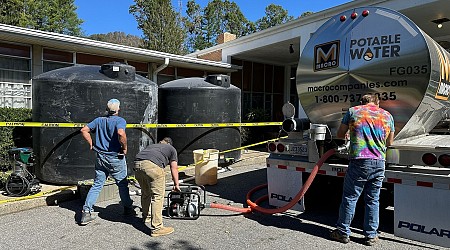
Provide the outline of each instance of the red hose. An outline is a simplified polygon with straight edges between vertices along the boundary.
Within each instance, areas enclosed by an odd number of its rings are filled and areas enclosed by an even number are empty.
[[[210,204],[210,208],[217,208],[236,212],[245,213],[249,213],[255,211],[265,214],[270,214],[281,213],[286,211],[294,206],[297,202],[301,200],[305,194],[312,183],[318,171],[325,161],[332,155],[337,151],[334,149],[330,149],[322,156],[314,167],[310,174],[310,175],[299,192],[289,203],[282,207],[269,209],[258,206],[257,204],[264,200],[268,199],[267,195],[261,197],[254,202],[252,202],[250,198],[254,192],[260,189],[267,187],[267,183],[254,188],[248,192],[246,197],[249,207],[245,208],[240,208],[227,205],[220,204],[214,203]]]
[[[208,206],[211,208],[215,208],[227,210],[235,212],[244,213],[250,213],[252,211],[250,207],[244,208],[234,207],[229,205],[214,203],[212,203]]]

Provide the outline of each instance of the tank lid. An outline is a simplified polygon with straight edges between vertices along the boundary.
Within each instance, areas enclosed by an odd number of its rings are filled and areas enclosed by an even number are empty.
[[[230,78],[228,75],[224,75],[218,74],[220,75],[212,75],[206,76],[205,81],[217,86],[225,87],[226,88],[230,87]]]
[[[116,79],[120,81],[126,82],[130,82],[135,80],[135,67],[125,64],[118,62],[109,62],[111,63],[103,64],[101,68],[100,72],[110,78]]]

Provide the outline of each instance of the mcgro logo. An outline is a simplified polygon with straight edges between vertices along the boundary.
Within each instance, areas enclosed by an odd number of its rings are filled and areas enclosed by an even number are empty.
[[[315,46],[314,51],[314,71],[326,70],[327,69],[334,68],[339,66],[339,56],[340,42],[341,41],[338,40],[334,41],[318,45]]]

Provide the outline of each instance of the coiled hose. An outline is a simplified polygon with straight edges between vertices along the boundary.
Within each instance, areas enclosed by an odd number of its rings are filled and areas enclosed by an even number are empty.
[[[252,189],[247,193],[246,200],[249,207],[245,208],[240,208],[222,204],[212,203],[207,205],[207,207],[227,210],[242,213],[249,213],[255,211],[265,214],[270,214],[281,213],[286,211],[294,206],[297,202],[301,200],[305,194],[312,183],[318,171],[326,160],[331,156],[336,153],[336,149],[330,149],[324,154],[322,156],[316,164],[310,174],[310,175],[298,193],[289,203],[284,206],[277,208],[267,208],[261,207],[257,204],[268,199],[268,195],[263,196],[259,198],[255,201],[251,201],[252,194],[258,190],[265,188],[267,184],[260,185]]]

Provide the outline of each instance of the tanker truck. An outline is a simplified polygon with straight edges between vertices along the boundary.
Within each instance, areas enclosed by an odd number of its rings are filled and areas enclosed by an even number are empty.
[[[395,142],[387,151],[384,185],[393,194],[394,226],[394,235],[450,248],[450,138],[448,126],[437,130],[436,126],[445,124],[449,112],[450,70],[449,53],[404,15],[389,9],[378,7],[363,7],[346,11],[325,22],[311,37],[301,53],[296,74],[296,83],[299,103],[304,112],[297,111],[290,102],[283,106],[284,120],[280,129],[286,137],[277,141],[268,143],[267,174],[270,206],[282,206],[291,200],[302,186],[302,175],[308,175],[325,152],[334,148],[337,153],[327,159],[318,171],[316,179],[329,178],[342,182],[348,165],[348,141],[335,138],[343,116],[350,107],[360,104],[360,97],[369,93],[378,95],[381,107],[389,111],[395,119]],[[291,209],[303,211],[307,202],[303,198]]]

